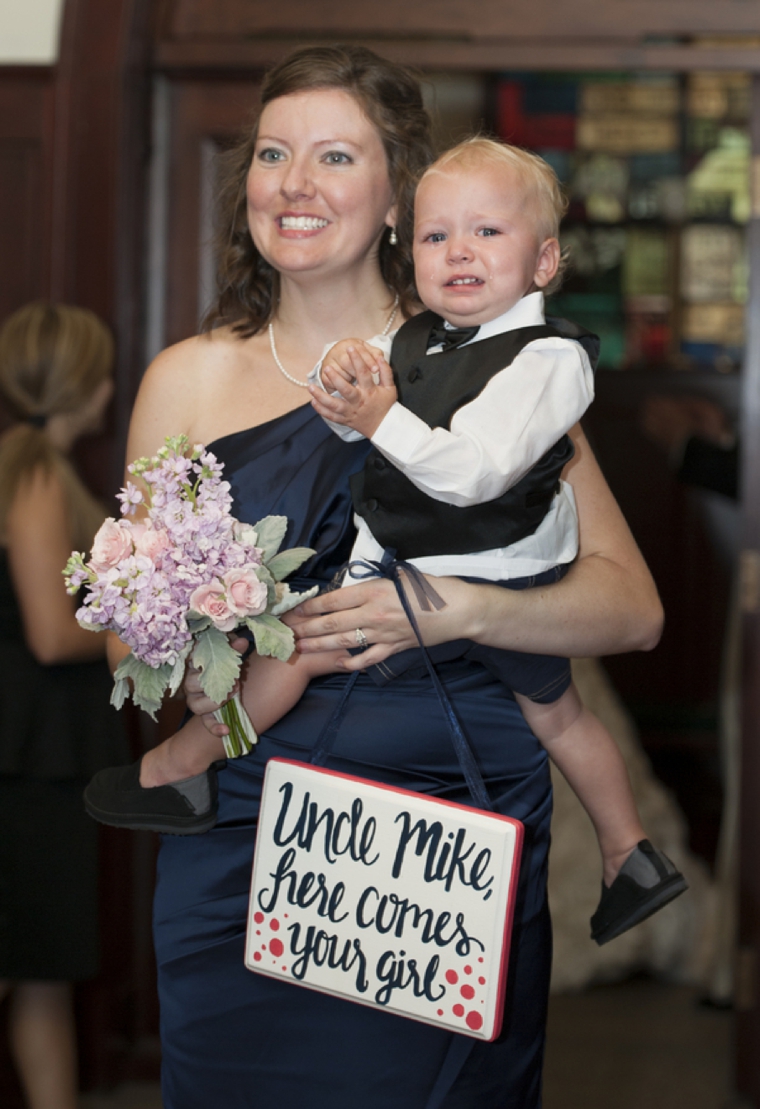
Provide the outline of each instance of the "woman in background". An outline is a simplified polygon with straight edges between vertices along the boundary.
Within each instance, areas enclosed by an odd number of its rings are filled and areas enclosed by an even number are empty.
[[[76,601],[65,594],[61,572],[73,547],[87,551],[104,513],[74,471],[67,455],[79,437],[99,430],[112,392],[113,339],[105,326],[91,311],[36,302],[17,310],[0,329],[0,393],[15,422],[0,438],[0,1000],[9,996],[11,1048],[30,1109],[77,1109],[77,1063],[71,982],[95,975],[98,964],[97,879],[97,827],[84,813],[81,790],[94,771],[124,757],[122,732],[109,700],[111,681],[103,659],[105,640],[80,628],[75,619]]]

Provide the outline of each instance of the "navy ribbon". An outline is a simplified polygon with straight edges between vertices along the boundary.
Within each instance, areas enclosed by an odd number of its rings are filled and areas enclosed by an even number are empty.
[[[403,583],[402,570],[412,587],[421,609],[429,612],[432,607],[438,610],[445,606],[445,602],[416,567],[406,561],[387,558],[380,562],[365,560],[351,562],[347,568],[354,578],[382,577],[393,581],[401,604],[416,636],[434,688],[438,696],[451,736],[457,758],[465,780],[477,807],[487,811],[493,811],[493,806],[470,745],[425,647]],[[350,676],[335,710],[320,734],[312,751],[311,763],[318,766],[325,764],[346,711],[349,696],[359,676],[358,670]]]

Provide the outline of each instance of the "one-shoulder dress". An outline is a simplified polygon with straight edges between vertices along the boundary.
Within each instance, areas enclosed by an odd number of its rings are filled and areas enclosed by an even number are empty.
[[[273,755],[309,761],[310,750],[347,682],[346,674],[315,679],[298,705],[263,736],[250,755],[231,761],[219,774],[219,821],[210,833],[191,837],[162,837],[153,923],[160,984],[164,1109],[434,1109],[538,1109],[551,949],[546,887],[551,791],[547,758],[508,692],[477,663],[462,659],[439,665],[439,672],[469,738],[496,810],[524,822],[526,832],[511,953],[503,1029],[498,1041],[488,1044],[248,971],[243,964],[247,903],[264,766]],[[224,464],[238,518],[252,523],[270,513],[289,517],[286,544],[316,548],[300,586],[328,582],[348,557],[354,537],[348,477],[363,465],[367,444],[343,444],[307,406],[263,425],[219,439],[210,448]],[[422,668],[413,668],[381,688],[363,674],[354,689],[328,764],[337,770],[472,804],[431,681]]]

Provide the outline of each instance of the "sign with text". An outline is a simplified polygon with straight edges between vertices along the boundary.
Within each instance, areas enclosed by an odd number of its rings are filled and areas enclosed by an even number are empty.
[[[523,829],[520,821],[290,760],[274,759],[267,764],[254,860],[245,963],[252,970],[487,1041],[499,1035]]]

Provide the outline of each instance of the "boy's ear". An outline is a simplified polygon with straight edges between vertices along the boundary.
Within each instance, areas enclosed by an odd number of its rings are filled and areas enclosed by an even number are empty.
[[[560,244],[556,238],[551,238],[544,241],[540,247],[533,281],[536,288],[545,288],[552,280],[558,271],[561,255]]]

